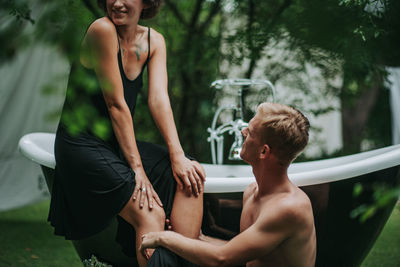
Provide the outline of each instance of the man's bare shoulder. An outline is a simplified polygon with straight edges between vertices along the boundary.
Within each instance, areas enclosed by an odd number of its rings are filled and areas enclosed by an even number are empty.
[[[246,187],[246,188],[243,194],[243,203],[247,202],[246,201],[249,197],[249,196],[253,195],[255,191],[257,188],[257,184],[258,183],[254,182],[252,183]]]
[[[311,203],[308,197],[303,191],[296,187],[293,191],[289,192],[281,193],[277,194],[264,202],[257,222],[261,225],[265,225],[269,227],[274,226],[274,223],[281,225],[281,226],[290,225],[290,229],[295,230],[299,228],[302,228],[308,225],[313,224],[313,216]]]

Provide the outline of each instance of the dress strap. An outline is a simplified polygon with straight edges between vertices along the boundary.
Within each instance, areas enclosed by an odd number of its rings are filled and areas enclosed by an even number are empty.
[[[148,56],[146,60],[146,65],[148,63],[150,56],[150,27],[148,27]]]

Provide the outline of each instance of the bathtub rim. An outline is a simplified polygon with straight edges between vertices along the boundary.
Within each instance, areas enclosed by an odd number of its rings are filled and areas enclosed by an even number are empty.
[[[329,159],[300,163],[292,163],[305,166],[319,165],[319,169],[306,171],[306,170],[288,174],[291,181],[298,186],[303,186],[326,183],[343,180],[399,165],[400,165],[400,144],[347,156]],[[34,141],[39,139],[41,142],[43,137],[50,140],[50,142],[47,148],[54,147],[55,133],[36,132],[25,135],[20,139],[18,147],[20,152],[29,159],[41,165],[54,169],[56,165],[54,155]],[[255,181],[254,176],[249,176],[229,178],[223,177],[208,176],[205,185],[205,193],[242,192],[251,183]],[[220,165],[206,164],[202,163],[206,170],[216,166],[220,168],[243,168],[243,165]],[[340,165],[333,165],[339,162],[348,162]],[[250,172],[252,167],[248,166]]]

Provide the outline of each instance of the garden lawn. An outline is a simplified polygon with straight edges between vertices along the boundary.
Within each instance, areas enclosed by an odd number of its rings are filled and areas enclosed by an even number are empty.
[[[66,241],[63,237],[53,235],[53,229],[47,222],[47,217],[49,206],[49,201],[45,201],[39,203],[0,213],[0,266],[30,266],[36,266],[40,267],[47,266],[57,267],[70,266],[83,266],[70,241]]]
[[[13,266],[51,266],[64,267],[83,266],[70,241],[66,241],[63,237],[53,236],[53,229],[47,222],[47,216],[49,205],[49,200],[5,212],[0,212],[0,267]],[[378,266],[393,267],[400,267],[400,207],[398,204],[394,210],[386,225],[372,250],[364,261],[361,267],[374,267]]]
[[[381,266],[390,267],[400,267],[400,206],[399,201],[393,211],[389,219],[369,254],[365,259],[361,266],[362,267],[377,267]]]

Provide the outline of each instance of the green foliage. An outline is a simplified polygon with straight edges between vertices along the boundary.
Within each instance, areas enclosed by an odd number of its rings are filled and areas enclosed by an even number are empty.
[[[376,183],[372,185],[373,199],[372,203],[366,203],[359,206],[353,210],[350,214],[350,218],[357,218],[358,216],[360,222],[362,223],[374,216],[377,211],[382,208],[397,200],[400,196],[400,187],[392,187],[382,183]],[[356,183],[353,189],[353,197],[359,197],[365,190],[361,183]]]
[[[1,18],[0,37],[1,44],[0,55],[0,64],[7,61],[11,59],[17,54],[20,49],[24,48],[31,39],[29,35],[26,30],[27,26],[34,24],[34,20],[31,16],[31,9],[26,1],[18,0],[0,0],[0,14]]]
[[[204,162],[209,161],[209,146],[206,140],[207,134],[206,129],[211,122],[213,111],[212,101],[215,92],[209,86],[218,77],[219,49],[221,43],[221,1],[200,1],[166,1],[158,16],[150,21],[142,21],[142,23],[150,25],[156,30],[163,34],[166,41],[168,58],[168,81],[169,93],[174,113],[175,120],[184,150],[189,154]],[[162,139],[155,127],[153,121],[149,115],[145,102],[147,97],[145,93],[136,106],[135,123],[140,126],[135,129],[138,136],[154,142],[163,143]]]
[[[87,259],[83,261],[83,266],[86,267],[112,267],[112,265],[107,264],[100,261],[93,255],[92,255],[90,259]]]
[[[400,9],[398,1],[336,0],[321,1],[317,0],[219,1],[192,0],[188,1],[166,0],[160,14],[154,19],[140,23],[150,25],[165,36],[168,54],[169,91],[180,138],[186,151],[204,161],[208,161],[209,154],[206,129],[210,123],[218,101],[217,95],[209,86],[213,80],[224,77],[225,73],[220,73],[220,63],[224,60],[232,66],[241,66],[246,59],[250,62],[242,77],[252,77],[259,61],[267,58],[264,73],[274,83],[282,82],[318,101],[319,95],[314,96],[307,83],[302,80],[302,75],[309,65],[319,68],[325,80],[319,90],[322,95],[341,96],[343,112],[359,113],[358,107],[363,96],[376,87],[381,87],[386,74],[382,70],[382,64],[400,65],[400,56],[397,51],[400,43],[398,13]],[[81,40],[89,24],[103,13],[97,8],[95,0],[73,0],[59,1],[39,0],[34,3],[25,0],[2,1],[2,13],[6,22],[0,31],[0,37],[8,40],[1,45],[6,47],[0,51],[0,62],[13,57],[17,51],[31,42],[42,41],[58,46],[63,54],[73,62],[79,53]],[[146,108],[146,92],[138,103],[135,121],[141,127],[136,127],[138,136],[149,141],[164,143]],[[383,127],[382,131],[364,136],[344,133],[345,145],[349,146],[347,141],[360,144],[363,138],[373,139],[374,145],[388,144],[378,140],[387,127]],[[76,83],[89,93],[96,89],[97,84],[90,77],[78,76]],[[366,119],[359,122],[349,121],[349,125],[360,125],[354,132],[372,133]],[[335,109],[328,104],[317,109],[311,106],[306,112],[319,115],[327,113]],[[368,119],[372,111],[381,114],[387,110],[373,108],[374,103],[364,109]],[[282,58],[274,59],[275,45],[286,51]],[[342,73],[343,85],[338,87],[331,84],[330,80],[337,78]],[[34,35],[25,29],[34,22],[35,26]],[[69,117],[77,117],[79,125],[83,125],[82,114]],[[246,117],[250,117],[253,111],[248,108]],[[301,102],[295,99],[292,104],[299,106]],[[344,120],[356,120],[344,115]],[[105,129],[97,123],[96,129]],[[245,95],[248,103],[252,96]]]

